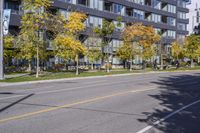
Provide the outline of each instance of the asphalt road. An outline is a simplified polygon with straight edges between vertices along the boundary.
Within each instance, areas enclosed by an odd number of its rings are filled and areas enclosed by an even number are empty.
[[[0,133],[200,133],[200,72],[188,72],[180,73],[167,73],[135,75],[87,79],[70,80],[58,82],[23,85],[4,87],[0,87]]]

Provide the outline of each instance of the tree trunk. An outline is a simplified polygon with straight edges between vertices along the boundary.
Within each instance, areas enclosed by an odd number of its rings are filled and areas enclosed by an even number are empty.
[[[131,58],[130,63],[130,67],[129,71],[132,71],[132,62],[133,62]]]
[[[37,43],[37,57],[36,70],[36,78],[40,77],[39,76],[39,48]]]
[[[28,72],[31,72],[31,61],[29,61],[28,66]]]
[[[191,61],[191,68],[194,68],[194,63],[192,58]]]
[[[109,57],[107,55],[107,64],[106,62],[107,66],[106,64],[107,69],[106,67],[107,70],[106,70],[108,74],[110,71],[110,66],[109,61]]]
[[[160,70],[163,70],[163,55],[161,53],[161,63]]]
[[[94,70],[94,63],[92,61],[91,66],[91,70]]]
[[[79,58],[77,54],[76,57],[76,75],[79,75]]]

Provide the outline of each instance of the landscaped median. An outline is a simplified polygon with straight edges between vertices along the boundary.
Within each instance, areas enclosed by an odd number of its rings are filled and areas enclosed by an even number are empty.
[[[150,68],[148,68],[144,70],[135,70],[131,71],[123,69],[115,70],[113,70],[108,73],[104,71],[98,71],[90,72],[86,71],[79,74],[80,75],[75,75],[75,73],[71,72],[52,72],[40,75],[39,79],[38,77],[37,79],[34,74],[25,74],[21,76],[16,76],[12,77],[12,76],[9,78],[4,79],[6,80],[1,80],[0,82],[5,82],[9,83],[20,82],[34,81],[47,80],[59,79],[74,78],[84,77],[101,76],[111,75],[126,74],[142,73],[153,72],[180,72],[189,71],[200,70],[200,67],[196,67],[192,68],[183,68],[175,69],[175,68],[164,70],[160,70],[154,71]]]

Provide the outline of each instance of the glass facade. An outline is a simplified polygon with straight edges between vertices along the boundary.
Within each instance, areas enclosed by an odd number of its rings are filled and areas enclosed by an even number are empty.
[[[176,6],[168,4],[167,11],[172,13],[176,13]]]
[[[182,0],[177,0],[177,6],[180,7],[186,8],[186,1]]]
[[[183,23],[177,23],[177,29],[179,30],[183,30],[183,31],[187,30],[187,25]]]
[[[139,10],[135,9],[133,11],[133,17],[137,19],[144,19],[144,11]]]
[[[160,23],[161,21],[161,15],[156,14],[152,14],[152,20],[153,22]]]
[[[102,27],[103,19],[98,17],[93,16],[89,16],[88,19],[88,26],[91,27]]]
[[[117,14],[124,15],[124,6],[123,6],[119,4],[113,4],[113,12]]]
[[[102,12],[103,8],[103,1],[101,0],[102,1],[96,0],[90,0],[90,1],[89,5],[90,3],[90,8],[97,9],[97,10],[101,10]]]
[[[151,4],[153,8],[157,9],[161,9],[161,1],[159,0],[152,0],[152,3]]]
[[[177,17],[181,19],[186,19],[186,14],[187,13],[178,11],[177,13]]]
[[[176,19],[171,17],[168,17],[167,20],[167,24],[174,26],[176,25]]]
[[[133,0],[133,2],[139,4],[144,5],[145,1],[143,0]]]

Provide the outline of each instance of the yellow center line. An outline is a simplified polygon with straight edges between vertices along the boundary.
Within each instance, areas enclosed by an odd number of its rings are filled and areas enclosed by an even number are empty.
[[[101,100],[107,99],[109,98],[118,96],[123,95],[130,93],[142,92],[147,91],[154,90],[157,88],[153,88],[149,89],[144,89],[127,91],[116,93],[110,95],[102,96],[98,97],[85,100],[81,101],[68,104],[62,105],[63,106],[53,107],[49,108],[33,112],[27,113],[20,115],[7,118],[1,119],[0,118],[0,123],[1,123],[13,120],[20,119],[36,115],[52,111],[58,110],[63,108],[67,108],[78,105],[83,104],[90,103]]]

